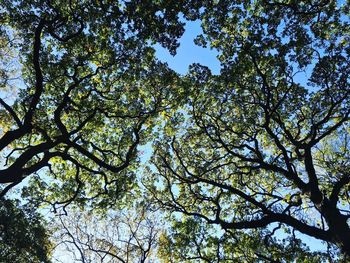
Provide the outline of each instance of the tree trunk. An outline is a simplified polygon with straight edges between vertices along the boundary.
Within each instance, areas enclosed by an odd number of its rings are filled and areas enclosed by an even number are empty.
[[[337,246],[341,248],[342,252],[348,257],[350,257],[350,228],[347,222],[348,217],[341,214],[339,210],[335,206],[331,205],[330,201],[326,198],[322,202],[321,208],[321,212],[325,219],[329,227],[330,234],[333,241]]]

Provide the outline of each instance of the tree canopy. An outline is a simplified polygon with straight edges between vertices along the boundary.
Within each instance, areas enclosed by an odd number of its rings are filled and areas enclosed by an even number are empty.
[[[337,245],[349,256],[350,248],[348,183],[349,179],[349,125],[350,103],[348,35],[349,31],[348,4],[332,2],[310,3],[306,1],[265,2],[252,4],[248,1],[222,1],[207,6],[202,15],[204,35],[196,39],[203,45],[209,45],[219,50],[223,69],[220,75],[212,75],[208,68],[195,64],[186,78],[193,95],[187,97],[184,116],[174,116],[167,122],[164,136],[157,141],[152,162],[157,168],[152,178],[162,178],[163,187],[151,189],[156,200],[167,209],[200,218],[210,224],[215,224],[226,230],[245,230],[268,229],[274,225],[291,228],[305,234]]]
[[[5,1],[1,4],[3,21],[2,32],[5,47],[17,49],[17,56],[13,59],[18,65],[19,82],[15,101],[11,104],[2,99],[4,121],[0,146],[3,155],[4,167],[0,172],[0,183],[10,183],[10,187],[20,182],[28,175],[47,172],[55,179],[44,185],[41,174],[36,187],[51,189],[57,194],[56,188],[64,189],[58,193],[67,198],[61,202],[68,203],[74,199],[83,199],[109,192],[111,196],[116,197],[130,187],[133,181],[133,173],[129,166],[135,166],[136,150],[139,144],[149,140],[149,133],[154,125],[151,118],[159,112],[169,108],[167,101],[174,99],[169,91],[171,86],[175,85],[177,76],[164,65],[154,60],[154,51],[146,42],[159,40],[161,44],[173,51],[176,46],[176,36],[181,33],[182,24],[174,22],[172,17],[155,22],[156,17],[147,23],[147,16],[139,22],[140,16],[133,11],[141,7],[129,4],[82,1],[25,1],[21,2]],[[8,81],[4,81],[4,89],[10,80],[8,76]],[[145,13],[154,11],[146,7]],[[175,30],[171,35],[167,30]]]
[[[203,262],[258,261],[285,262],[298,258],[310,263],[326,260],[346,260],[350,255],[349,199],[350,167],[349,159],[350,71],[350,1],[243,0],[225,1],[44,1],[5,1],[0,4],[0,44],[2,48],[0,71],[0,96],[14,90],[16,98],[0,98],[1,110],[0,148],[3,167],[0,171],[0,183],[4,184],[2,196],[28,176],[30,180],[22,195],[38,203],[49,203],[55,208],[73,203],[107,212],[119,208],[118,203],[126,210],[130,199],[141,198],[155,209],[161,209],[171,226],[160,237],[159,257],[169,262],[198,261]],[[180,75],[156,58],[153,44],[158,43],[175,55],[186,20],[200,20],[203,33],[194,39],[196,45],[217,50],[222,72],[214,76],[208,67],[193,63],[186,75]],[[321,240],[327,244],[328,251],[312,252],[302,240],[302,234]],[[141,145],[152,144],[152,158],[143,169],[137,152]]]

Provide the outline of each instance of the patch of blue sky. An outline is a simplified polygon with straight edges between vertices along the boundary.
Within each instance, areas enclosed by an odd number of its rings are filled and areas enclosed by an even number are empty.
[[[219,53],[216,50],[212,49],[205,48],[195,45],[194,40],[195,37],[200,34],[203,33],[202,30],[200,21],[190,21],[186,23],[185,32],[179,41],[180,45],[175,56],[172,56],[168,50],[162,47],[158,44],[155,45],[156,53],[157,58],[162,61],[167,63],[170,68],[181,74],[186,74],[190,65],[194,63],[198,63],[209,68],[213,74],[219,74],[221,66],[219,60],[216,58]]]

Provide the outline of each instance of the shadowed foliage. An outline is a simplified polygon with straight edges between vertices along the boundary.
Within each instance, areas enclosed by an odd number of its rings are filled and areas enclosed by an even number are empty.
[[[52,245],[49,240],[49,234],[45,228],[41,217],[37,213],[36,211],[31,208],[18,206],[18,202],[1,198],[0,201],[0,262],[13,262],[24,263],[28,262],[39,263],[47,263],[51,262],[49,258],[52,247]]]

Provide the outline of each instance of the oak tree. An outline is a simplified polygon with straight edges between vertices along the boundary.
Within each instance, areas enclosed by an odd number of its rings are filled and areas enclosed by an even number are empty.
[[[159,180],[152,186],[148,186],[154,198],[165,210],[179,212],[186,216],[197,218],[228,232],[258,236],[265,230],[265,235],[276,237],[275,227],[285,229],[288,238],[293,238],[292,230],[322,240],[331,246],[336,245],[346,257],[350,257],[349,196],[349,135],[350,96],[349,73],[350,66],[349,33],[349,2],[335,1],[217,1],[204,4],[201,14],[203,33],[195,40],[200,45],[218,49],[222,69],[219,75],[213,75],[208,67],[193,65],[185,83],[191,94],[175,114],[166,120],[163,131],[155,144],[151,167],[148,181]],[[268,253],[264,255],[274,261],[279,258]],[[238,258],[241,254],[237,252],[232,256]]]
[[[11,61],[16,72],[9,71],[4,65],[1,75],[1,131],[0,146],[2,166],[0,170],[0,183],[5,185],[2,195],[29,176],[33,175],[30,189],[26,190],[27,195],[36,196],[31,189],[40,190],[37,198],[48,200],[54,205],[65,205],[74,200],[91,200],[105,194],[115,200],[131,187],[135,176],[133,170],[137,163],[137,147],[147,141],[154,125],[154,117],[160,112],[169,109],[169,101],[177,98],[169,92],[179,77],[165,65],[155,60],[152,43],[157,42],[174,52],[178,44],[176,39],[183,33],[183,24],[178,19],[178,14],[163,12],[162,5],[119,1],[38,1],[2,1],[0,6],[1,18],[1,43],[4,50],[13,50],[14,56],[5,51],[1,53],[2,62]],[[8,98],[6,89],[14,89],[15,97]]]

